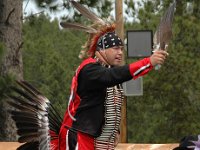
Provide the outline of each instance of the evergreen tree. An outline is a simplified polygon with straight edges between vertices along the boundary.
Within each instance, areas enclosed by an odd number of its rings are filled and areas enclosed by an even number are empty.
[[[87,22],[77,10],[72,7],[71,3],[67,0],[61,0],[63,1],[55,0],[47,0],[49,1],[43,0],[34,0],[34,1],[39,9],[44,11],[45,12],[50,12],[47,14],[52,14],[56,12],[58,13],[62,13],[64,10],[67,13],[60,17],[65,20],[72,21],[78,21],[84,23],[82,22]],[[113,6],[114,0],[100,0],[102,1],[94,0],[81,0],[80,3],[86,7],[87,7],[98,14],[98,16],[105,18],[109,18],[107,17],[111,15],[111,13],[109,13],[113,10]],[[30,1],[26,0],[25,2],[28,6],[29,2]]]
[[[154,71],[144,78],[144,95],[141,97],[128,97],[128,119],[129,125],[128,129],[129,137],[129,142],[161,143],[165,142],[178,142],[183,136],[194,134],[199,134],[199,124],[197,121],[199,117],[199,95],[200,81],[197,75],[200,69],[199,56],[199,33],[200,29],[199,24],[199,15],[195,12],[199,12],[199,8],[192,13],[188,14],[186,9],[187,1],[177,1],[177,10],[175,14],[175,19],[173,25],[173,30],[174,34],[173,39],[169,46],[168,50],[170,54],[166,62],[159,71]],[[139,23],[129,24],[128,23],[127,28],[140,29],[151,29],[156,30],[156,25],[158,25],[160,16],[169,5],[170,1],[146,1],[143,8],[141,8],[138,12]],[[193,1],[193,5],[197,9],[196,5],[199,6],[199,2]]]
[[[173,39],[168,49],[170,55],[165,63],[159,71],[152,71],[149,75],[144,77],[144,95],[141,97],[128,97],[128,134],[129,142],[155,143],[178,142],[184,136],[191,134],[199,134],[199,115],[198,117],[200,103],[199,100],[200,82],[199,78],[200,62],[198,61],[200,53],[200,28],[199,24],[200,12],[200,1],[179,0],[177,3],[177,8],[173,25]],[[42,15],[38,17],[33,16],[26,19],[23,25],[23,37],[24,45],[23,49],[24,69],[24,79],[36,86],[40,91],[49,98],[54,106],[59,110],[62,116],[65,112],[67,105],[72,77],[81,60],[78,59],[79,52],[86,39],[85,33],[59,29],[59,22],[56,20],[50,22],[47,16]],[[133,22],[126,22],[125,26],[127,30],[132,29],[146,30],[151,28],[154,32],[163,13],[172,1],[168,0],[163,1],[157,0],[153,1],[147,0],[138,1],[140,8],[136,8],[133,0],[125,0],[128,8],[126,12],[128,16],[133,18]],[[85,0],[80,2],[94,8],[99,12],[99,16],[108,17],[112,8],[112,1],[93,1]],[[1,75],[0,80],[0,94],[9,92],[7,87],[12,80],[11,76],[3,79]],[[76,11],[76,18],[67,18],[72,20],[84,21]],[[66,9],[70,9],[69,3],[64,1],[63,5]],[[51,7],[49,4],[53,1],[46,1],[45,7]],[[44,0],[36,0],[40,6]],[[0,112],[1,118],[5,117],[4,112]],[[2,56],[1,51],[3,49],[0,45],[0,56]],[[0,134],[4,135],[1,129]],[[52,7],[52,10],[56,9],[56,7]],[[127,61],[132,63],[132,59]],[[0,19],[3,17],[0,14]]]
[[[86,37],[83,33],[66,30],[66,31],[59,29],[58,22],[57,20],[50,22],[46,16],[41,15],[40,17],[35,17],[31,18],[24,23],[23,33],[24,35],[24,47],[23,51],[24,67],[24,78],[31,83],[39,88],[51,101],[57,109],[63,115],[66,109],[66,105],[68,101],[72,76],[74,75],[76,67],[78,67],[81,60],[78,57],[81,47],[84,43],[85,39],[81,37]]]

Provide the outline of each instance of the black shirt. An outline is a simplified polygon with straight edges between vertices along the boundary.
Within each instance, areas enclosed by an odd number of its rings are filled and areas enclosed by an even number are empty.
[[[76,121],[73,122],[72,127],[72,128],[96,137],[100,136],[102,126],[104,123],[104,103],[106,95],[106,88],[112,86],[119,84],[120,84],[131,79],[132,79],[132,77],[129,70],[129,66],[127,65],[122,66],[118,67],[108,68],[102,66],[98,63],[90,63],[83,67],[78,77],[78,85],[77,92],[80,97],[81,101],[79,106],[78,107],[75,115]]]

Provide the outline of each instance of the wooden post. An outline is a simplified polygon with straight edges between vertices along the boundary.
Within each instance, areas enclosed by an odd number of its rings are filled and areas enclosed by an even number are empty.
[[[118,37],[119,35],[121,39],[124,40],[124,30],[123,15],[123,0],[116,0],[115,3],[115,8],[116,22],[116,31],[118,35]]]
[[[116,32],[118,35],[122,40],[123,42],[124,38],[124,31],[123,14],[123,0],[115,0],[115,7],[116,23]],[[121,120],[120,133],[120,142],[123,143],[127,143],[127,115],[126,113],[127,101],[125,96],[122,108]],[[123,63],[124,65],[124,60]]]

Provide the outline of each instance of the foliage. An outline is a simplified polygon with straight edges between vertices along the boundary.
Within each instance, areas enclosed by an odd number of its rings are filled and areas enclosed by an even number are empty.
[[[174,37],[168,49],[170,55],[165,63],[159,71],[153,71],[144,77],[144,95],[140,97],[128,97],[128,136],[129,142],[133,143],[137,142],[144,143],[157,143],[178,142],[184,136],[192,134],[198,134],[200,126],[198,122],[199,118],[199,108],[200,104],[199,99],[200,83],[199,76],[200,64],[199,60],[200,52],[200,33],[199,8],[199,2],[193,1],[195,7],[193,12],[188,14],[186,8],[188,0],[178,1],[173,27]],[[38,17],[31,17],[24,22],[23,32],[24,38],[23,58],[24,64],[24,78],[33,84],[49,98],[62,115],[66,108],[67,100],[69,96],[69,91],[71,82],[71,78],[80,61],[77,56],[82,45],[86,39],[84,33],[59,29],[57,20],[51,22],[45,15]],[[136,8],[131,0],[124,1],[128,4],[127,15],[134,18],[134,22],[126,22],[125,26],[126,30],[130,29],[139,30],[145,30],[150,29],[155,31],[161,16],[168,6],[171,1],[168,0],[164,1],[157,0],[153,1],[146,0],[139,4],[141,8]],[[82,1],[92,7],[99,6],[100,1]],[[131,59],[127,62],[135,61],[135,59]],[[110,6],[104,10],[110,10]]]
[[[159,71],[152,71],[149,75],[144,77],[144,95],[141,97],[128,97],[128,126],[129,142],[159,143],[168,142],[178,142],[183,136],[194,134],[199,134],[199,130],[200,126],[198,122],[199,118],[199,108],[200,104],[199,99],[200,81],[198,77],[200,68],[199,57],[199,43],[200,45],[199,36],[200,27],[199,24],[199,18],[194,14],[189,14],[185,13],[185,9],[181,9],[182,11],[178,9],[175,15],[173,26],[174,37],[168,49],[170,55],[166,62]],[[150,12],[155,8],[154,4],[160,4],[156,1],[147,1],[144,5],[144,10],[142,7],[139,11],[139,16],[140,24],[136,23],[132,24],[127,24],[127,28],[142,29],[153,29],[155,32],[155,28],[159,21],[158,16]],[[165,1],[158,7],[164,8],[160,10],[161,14],[169,4],[169,1]],[[180,6],[186,6],[186,1],[181,1],[183,5]],[[176,7],[179,8],[179,2]]]
[[[2,59],[4,52],[4,47],[2,43],[0,43],[0,64]]]
[[[78,55],[81,47],[83,38],[80,38],[84,35],[80,32],[66,31],[60,30],[58,25],[58,21],[50,22],[47,17],[43,16],[31,18],[24,23],[23,33],[24,43],[23,53],[24,67],[24,79],[30,82],[40,89],[52,102],[55,106],[61,113],[63,115],[66,108],[67,100],[69,95],[71,80],[76,68],[79,64],[80,60],[78,59]]]
[[[64,10],[66,13],[66,15],[64,15],[61,17],[65,20],[71,21],[75,21],[88,22],[82,18],[80,13],[76,10],[72,6],[68,0],[34,0],[34,1],[38,7],[39,8],[47,12],[53,13],[58,12],[62,13]],[[81,0],[80,3],[84,5],[86,7],[88,7],[99,16],[105,18],[109,18],[107,17],[111,15],[110,13],[113,9],[113,5],[114,0],[110,1],[111,0],[104,0],[100,1],[96,0]],[[28,2],[29,1],[25,2],[28,3]]]

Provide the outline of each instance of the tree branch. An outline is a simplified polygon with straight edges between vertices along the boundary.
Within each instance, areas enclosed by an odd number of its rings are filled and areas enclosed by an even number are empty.
[[[16,55],[20,54],[19,53],[19,51],[22,47],[24,43],[25,42],[21,42],[20,45],[18,42],[18,47],[16,51]]]
[[[40,14],[41,14],[45,11],[42,11],[34,14],[32,14],[28,16],[23,18],[22,20],[24,20],[37,15]]]
[[[8,15],[7,20],[6,18],[5,24],[9,24],[9,20],[11,15],[15,10],[15,8],[13,8]]]

